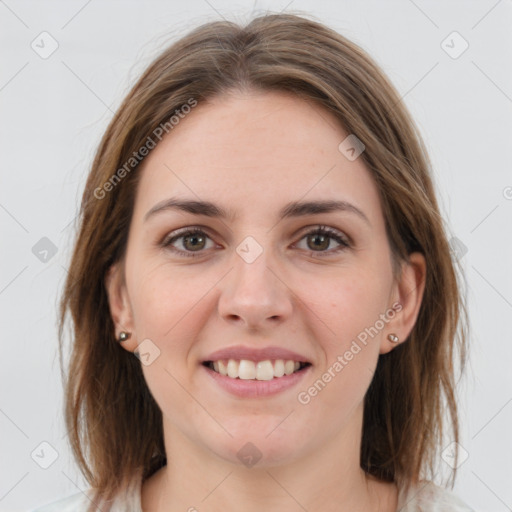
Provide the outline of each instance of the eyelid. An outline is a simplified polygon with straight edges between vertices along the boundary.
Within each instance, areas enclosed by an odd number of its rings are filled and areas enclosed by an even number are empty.
[[[208,228],[204,226],[196,225],[191,225],[176,230],[169,234],[167,234],[159,244],[159,245],[165,249],[168,249],[172,252],[178,255],[183,255],[186,257],[198,257],[207,252],[206,250],[197,251],[197,255],[192,251],[184,251],[180,249],[177,249],[171,246],[171,243],[178,239],[182,238],[187,235],[192,234],[198,233],[206,235],[209,239],[213,241],[213,237],[212,237]]]
[[[333,237],[338,237],[344,240],[342,241],[350,246],[354,245],[352,238],[344,231],[324,224],[320,224],[312,224],[301,228],[296,236],[301,236],[301,238],[308,234],[313,233],[316,231],[323,231],[332,236]]]
[[[309,250],[310,254],[315,254],[320,258],[334,255],[353,247],[353,242],[350,236],[335,228],[320,224],[314,224],[302,227],[296,235],[300,238],[294,244],[300,243],[307,235],[321,234],[325,235],[339,244],[339,247],[326,251],[317,251]],[[205,250],[193,251],[186,251],[172,247],[171,243],[187,235],[200,234],[204,234],[215,243],[209,229],[205,226],[197,225],[193,225],[180,228],[165,236],[159,245],[165,249],[168,249],[179,256],[192,257],[200,257],[209,252]],[[306,251],[306,249],[301,250]]]
[[[340,245],[333,249],[326,251],[315,251],[308,249],[304,249],[316,257],[322,258],[326,258],[337,255],[342,252],[353,247],[353,243],[351,238],[343,232],[337,229],[324,225],[316,224],[303,228],[306,229],[299,234],[299,239],[294,245],[301,242],[306,236],[311,235],[319,234],[328,236],[332,240],[333,240]]]

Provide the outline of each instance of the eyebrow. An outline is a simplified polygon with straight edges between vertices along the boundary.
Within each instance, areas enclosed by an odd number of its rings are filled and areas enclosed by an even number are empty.
[[[334,200],[318,200],[302,202],[298,201],[289,203],[282,208],[278,215],[279,219],[292,218],[338,211],[343,211],[352,213],[358,216],[371,226],[369,219],[361,210],[349,202]],[[174,198],[169,198],[158,203],[145,214],[144,223],[151,217],[158,213],[170,210],[180,210],[192,214],[224,219],[234,219],[235,215],[233,211],[228,211],[218,205],[208,201],[190,200]]]

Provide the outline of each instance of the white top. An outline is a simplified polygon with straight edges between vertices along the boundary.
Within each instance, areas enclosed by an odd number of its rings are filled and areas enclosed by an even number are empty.
[[[462,501],[453,493],[428,481],[422,481],[415,486],[411,486],[408,493],[404,494],[403,490],[399,490],[397,512],[476,512]],[[31,511],[32,512],[86,512],[91,501],[85,492],[81,492]],[[142,512],[141,501],[141,488],[140,483],[113,502],[110,509],[101,507],[102,512]],[[87,493],[92,497],[92,489],[88,489]]]

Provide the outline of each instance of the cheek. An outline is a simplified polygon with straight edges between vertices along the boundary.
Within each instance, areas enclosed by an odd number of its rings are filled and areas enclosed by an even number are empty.
[[[150,339],[159,350],[158,355],[151,364],[142,367],[145,379],[151,392],[159,406],[175,423],[180,423],[185,417],[191,422],[197,415],[203,422],[205,419],[198,410],[183,384],[187,382],[197,362],[193,350],[198,339],[209,307],[208,292],[218,280],[218,276],[203,274],[191,276],[189,271],[185,277],[183,270],[167,263],[151,266],[147,266],[133,275],[138,277],[132,283],[133,307],[135,328],[140,339]]]
[[[205,272],[198,276],[197,272],[192,276],[180,268],[164,262],[153,267],[149,266],[133,274],[136,278],[133,283],[133,312],[136,329],[144,334],[144,336],[167,342],[171,339],[175,338],[175,334],[185,331],[190,332],[197,323],[198,313],[203,302],[207,300],[208,291],[212,289],[218,280],[218,276]]]
[[[368,268],[359,270],[352,268],[341,271],[337,276],[322,281],[322,286],[309,287],[311,293],[309,299],[304,295],[304,299],[311,304],[318,316],[329,328],[330,334],[326,348],[331,352],[347,348],[354,339],[378,322],[381,314],[385,313],[389,291],[389,284],[378,273],[369,271]],[[364,339],[364,335],[359,337]]]
[[[313,423],[319,418],[330,418],[329,427],[322,426],[326,435],[334,435],[340,424],[348,420],[352,411],[361,404],[372,379],[378,359],[382,330],[371,330],[385,311],[387,296],[389,292],[387,281],[375,273],[369,272],[367,266],[365,270],[347,269],[331,279],[311,280],[308,294],[304,293],[300,296],[314,312],[318,328],[313,334],[321,352],[320,363],[311,378],[302,388],[298,402]]]

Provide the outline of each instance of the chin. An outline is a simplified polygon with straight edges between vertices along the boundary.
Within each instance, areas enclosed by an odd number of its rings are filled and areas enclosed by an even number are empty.
[[[295,435],[289,431],[279,431],[279,422],[273,417],[272,426],[268,428],[268,422],[259,423],[253,419],[250,427],[246,428],[233,426],[227,429],[234,437],[230,437],[225,432],[220,443],[220,437],[216,433],[212,443],[209,443],[211,451],[224,460],[238,466],[244,466],[248,468],[257,467],[255,468],[273,467],[293,462],[298,456],[297,446],[304,446],[304,441],[300,435]]]

